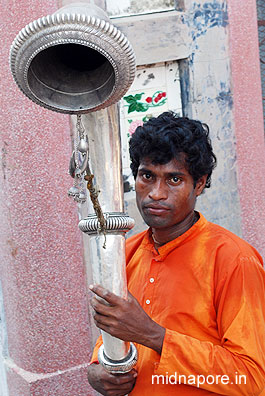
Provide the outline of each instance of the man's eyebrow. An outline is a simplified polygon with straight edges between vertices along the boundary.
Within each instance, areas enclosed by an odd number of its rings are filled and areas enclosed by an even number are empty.
[[[166,173],[166,177],[185,176],[186,174],[180,171],[176,171],[174,172],[170,172]],[[144,173],[148,173],[153,174],[155,173],[151,170],[147,168],[138,168],[138,172]]]
[[[138,172],[153,173],[150,169],[146,168],[138,168]]]
[[[171,172],[167,174],[168,177],[183,176],[187,175],[186,174],[179,171],[177,172]]]

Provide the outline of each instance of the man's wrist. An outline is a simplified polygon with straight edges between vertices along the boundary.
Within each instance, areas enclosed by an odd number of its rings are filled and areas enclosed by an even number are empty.
[[[152,320],[152,325],[150,330],[146,335],[147,338],[145,343],[143,344],[146,346],[152,349],[158,353],[161,356],[163,344],[166,331],[166,329],[157,323]]]

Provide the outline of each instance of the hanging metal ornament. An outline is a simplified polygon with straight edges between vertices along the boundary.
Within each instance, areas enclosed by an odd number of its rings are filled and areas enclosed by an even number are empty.
[[[84,178],[87,166],[88,166],[89,153],[89,149],[88,138],[84,127],[81,120],[81,114],[77,114],[77,122],[74,137],[74,150],[70,161],[70,165],[69,172],[74,179],[74,186],[70,188],[68,192],[68,196],[73,198],[76,202],[81,203],[86,203],[86,191]]]

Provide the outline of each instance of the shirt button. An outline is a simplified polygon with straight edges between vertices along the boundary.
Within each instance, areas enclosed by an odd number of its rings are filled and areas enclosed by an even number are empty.
[[[147,306],[148,305],[150,304],[150,300],[148,298],[146,301]]]
[[[154,278],[152,277],[149,279],[150,283],[154,283]]]

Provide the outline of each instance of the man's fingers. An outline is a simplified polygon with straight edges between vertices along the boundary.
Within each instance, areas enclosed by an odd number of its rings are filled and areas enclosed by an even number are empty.
[[[109,305],[107,306],[95,297],[91,299],[91,305],[94,310],[95,311],[100,314],[103,315],[107,316],[109,312],[110,307]]]
[[[118,385],[120,386],[125,385],[134,381],[137,376],[137,372],[135,370],[125,374],[112,375],[111,379],[107,381],[114,385]]]
[[[111,305],[116,305],[121,299],[120,297],[111,292],[99,285],[90,285],[89,288],[92,292],[106,301]]]
[[[96,319],[94,315],[94,319],[96,327],[97,327],[102,330],[113,336],[115,336],[113,331],[111,327],[110,329],[110,326],[103,323],[99,320]]]
[[[135,384],[137,373],[135,369],[133,369],[128,373],[115,375],[107,371],[99,364],[92,363],[88,368],[88,380],[91,386],[99,392],[100,394],[110,396],[122,396],[126,395],[131,392]]]
[[[102,326],[102,325],[108,327],[112,325],[112,319],[102,315],[95,313],[94,312],[93,317],[97,327]]]
[[[134,386],[136,380],[137,374],[136,370],[132,369],[129,373],[121,374],[113,375],[115,374],[106,373],[107,375],[105,381],[104,389],[106,390],[108,395],[112,395],[115,396],[120,395],[124,395],[130,392]]]

